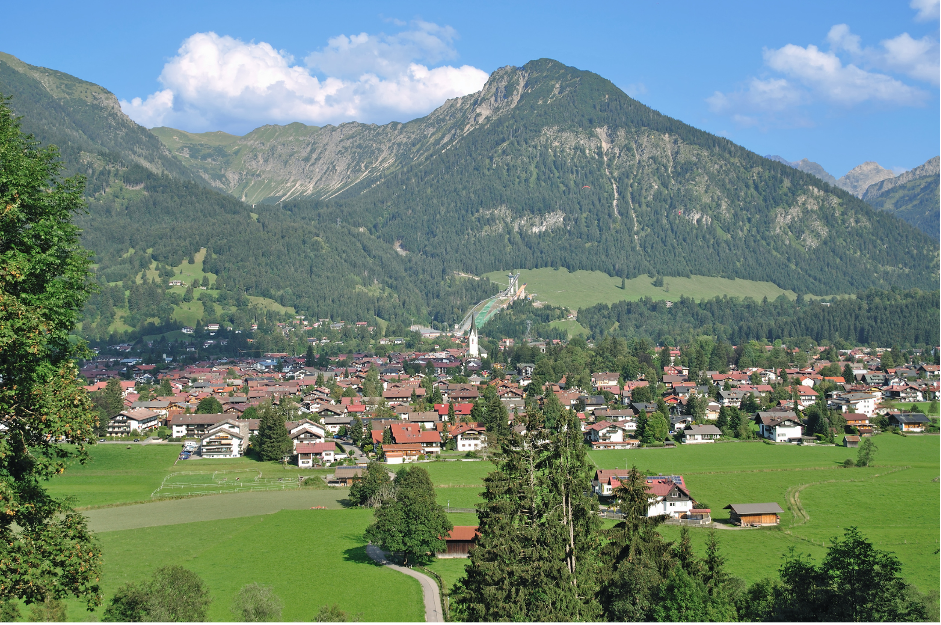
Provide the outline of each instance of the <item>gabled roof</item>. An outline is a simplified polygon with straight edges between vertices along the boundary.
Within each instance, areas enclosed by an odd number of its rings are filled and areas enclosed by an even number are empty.
[[[738,515],[769,514],[782,514],[783,511],[777,502],[771,502],[769,503],[728,504],[724,509],[730,509]]]

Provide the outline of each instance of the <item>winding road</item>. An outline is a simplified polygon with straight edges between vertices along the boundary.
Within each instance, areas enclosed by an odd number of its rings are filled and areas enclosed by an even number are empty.
[[[438,584],[431,578],[414,570],[396,565],[387,560],[384,552],[377,545],[367,544],[366,551],[370,558],[381,565],[386,566],[405,574],[418,580],[421,584],[425,608],[425,622],[444,622]]]

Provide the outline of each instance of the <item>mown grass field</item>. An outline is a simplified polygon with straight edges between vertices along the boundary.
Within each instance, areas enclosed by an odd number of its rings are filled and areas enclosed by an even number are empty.
[[[256,582],[271,586],[284,603],[281,621],[312,621],[321,605],[338,603],[340,608],[362,621],[423,621],[424,613],[420,587],[417,581],[390,569],[377,566],[366,555],[363,534],[372,517],[370,510],[349,509],[345,510],[287,510],[274,514],[131,530],[108,532],[97,534],[105,556],[101,583],[106,602],[123,583],[144,581],[156,567],[177,564],[196,572],[207,585],[213,598],[207,618],[211,621],[234,621],[236,616],[229,609],[238,590],[246,584]],[[100,620],[103,607],[90,614],[76,601],[69,601],[68,615],[71,620]]]
[[[728,519],[728,511],[721,508],[731,503],[752,503],[777,502],[785,511],[777,528],[717,530],[732,572],[750,583],[764,577],[775,576],[782,557],[790,547],[819,559],[834,536],[841,536],[845,527],[855,526],[879,548],[894,552],[904,565],[903,575],[923,591],[937,595],[939,586],[939,526],[941,522],[941,491],[939,485],[941,438],[934,436],[900,436],[885,434],[873,438],[878,448],[873,467],[845,469],[837,465],[847,458],[856,458],[857,450],[840,447],[806,447],[752,443],[727,443],[680,446],[674,449],[591,452],[590,457],[600,468],[622,468],[633,465],[648,472],[683,475],[694,498],[709,505],[716,520]],[[705,531],[694,530],[694,543],[704,550]],[[670,538],[678,537],[678,527],[664,527],[663,536]]]
[[[298,476],[319,475],[328,470],[302,470],[295,466],[269,462],[261,462],[245,457],[234,459],[197,459],[175,462],[181,449],[178,444],[124,444],[106,443],[91,446],[88,460],[85,465],[75,464],[49,482],[49,492],[57,497],[72,497],[76,507],[91,507],[149,501],[168,475],[185,472],[205,473],[210,482],[214,473],[224,471],[260,471],[264,480],[282,479],[295,483]],[[181,489],[179,493],[168,490],[166,494],[190,494],[213,489],[195,488]],[[180,481],[195,478],[180,476]],[[226,489],[221,485],[218,490]]]
[[[543,268],[532,270],[519,270],[521,283],[527,283],[527,293],[535,293],[538,300],[575,310],[600,303],[609,304],[624,300],[634,301],[648,296],[656,300],[675,300],[684,295],[699,300],[725,295],[743,298],[749,296],[759,301],[764,297],[774,299],[783,293],[793,300],[797,296],[794,292],[781,289],[773,283],[699,276],[688,278],[664,277],[664,287],[653,287],[654,278],[644,275],[626,281],[626,289],[621,289],[621,280],[599,271],[581,271],[570,272],[566,269]],[[508,271],[494,271],[483,276],[499,284],[506,284]]]

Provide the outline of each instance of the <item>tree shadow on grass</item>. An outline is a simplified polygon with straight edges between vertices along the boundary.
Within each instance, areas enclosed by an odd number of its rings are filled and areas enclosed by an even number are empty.
[[[344,561],[357,563],[358,564],[366,564],[378,567],[380,565],[369,557],[366,551],[366,545],[359,545],[361,546],[354,547],[344,550],[343,555]],[[355,539],[362,540],[362,536],[357,536]]]

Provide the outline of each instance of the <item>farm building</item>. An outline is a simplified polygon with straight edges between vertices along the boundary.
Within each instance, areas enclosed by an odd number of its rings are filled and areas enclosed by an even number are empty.
[[[743,526],[752,526],[775,525],[779,524],[780,520],[780,514],[784,512],[779,505],[775,502],[769,503],[745,504],[730,504],[723,509],[730,509],[730,520],[734,523]]]
[[[355,481],[361,479],[365,471],[365,466],[347,466],[345,467],[336,467],[334,473],[333,482],[337,483],[342,486],[349,486]]]
[[[855,448],[859,446],[860,442],[860,437],[853,435],[848,435],[844,437],[844,446],[848,448]]]
[[[439,557],[445,558],[468,557],[470,548],[475,544],[478,534],[478,526],[454,526],[449,535],[445,538],[447,551],[435,554]]]

